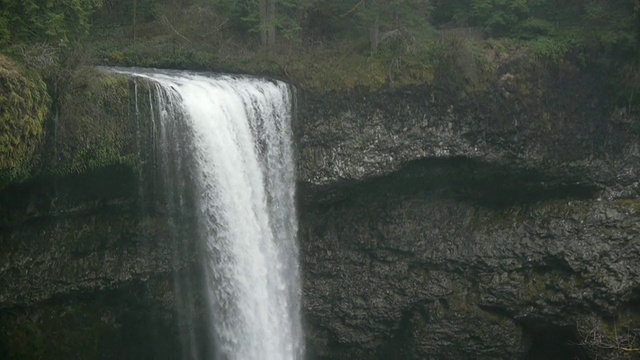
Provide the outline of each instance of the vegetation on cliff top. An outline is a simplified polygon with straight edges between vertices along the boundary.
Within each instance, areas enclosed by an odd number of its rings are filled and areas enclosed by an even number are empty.
[[[495,63],[512,56],[529,55],[536,61],[555,64],[565,59],[584,68],[606,72],[631,85],[626,79],[640,80],[637,68],[640,7],[637,0],[567,2],[558,0],[396,0],[392,1],[372,0],[329,1],[325,0],[179,0],[141,0],[137,2],[109,0],[95,16],[93,44],[99,61],[114,64],[185,68],[265,74],[285,78],[303,88],[321,92],[335,90],[367,90],[437,82],[441,72],[465,77],[449,81],[476,83],[490,75]],[[275,7],[276,15],[264,14],[263,5]]]
[[[131,110],[132,96],[129,79],[125,76],[105,73],[86,65],[82,49],[70,48],[63,51],[52,50],[53,60],[49,59],[39,62],[28,49],[19,57],[22,65],[0,54],[0,189],[8,184],[39,176],[61,176],[80,173],[113,165],[124,165],[133,169],[139,169],[141,165],[138,146],[139,138],[146,135],[149,129],[139,127]]]
[[[0,13],[0,47],[9,52],[18,44],[37,43],[67,47],[81,39],[92,44],[94,51],[93,63],[106,64],[182,68],[263,74],[285,78],[305,89],[319,91],[360,89],[367,90],[435,82],[440,68],[456,64],[456,73],[462,73],[471,82],[477,81],[479,74],[490,70],[496,54],[527,54],[539,61],[557,62],[567,59],[582,67],[595,66],[625,83],[624,92],[636,87],[640,76],[638,69],[640,22],[640,3],[636,0],[597,1],[531,0],[355,0],[343,1],[313,0],[57,0],[20,2],[5,0],[7,4]]]
[[[534,72],[557,73],[587,71],[599,77],[610,95],[609,104],[626,107],[631,112],[637,111],[640,98],[640,0],[595,1],[531,0],[353,0],[340,2],[325,0],[67,0],[25,1],[3,0],[0,12],[0,53],[7,55],[0,63],[3,79],[13,79],[11,85],[5,80],[3,101],[12,103],[11,115],[4,109],[1,168],[12,168],[3,177],[17,178],[26,171],[19,163],[32,163],[31,154],[41,135],[47,110],[51,107],[47,137],[55,136],[62,152],[46,159],[44,167],[61,174],[86,170],[89,164],[110,164],[131,156],[114,124],[102,118],[116,119],[126,114],[103,114],[94,107],[105,102],[123,107],[127,90],[124,82],[112,87],[114,80],[86,69],[89,64],[156,67],[249,73],[283,78],[303,89],[315,92],[348,91],[370,91],[424,84],[435,85],[455,97],[486,90],[500,72],[516,71],[514,64]],[[519,86],[523,95],[542,91],[539,85],[526,83],[531,77],[523,76]],[[87,94],[92,101],[79,101],[78,93]],[[44,79],[49,96],[45,93],[36,72]],[[528,58],[529,65],[510,60]]]

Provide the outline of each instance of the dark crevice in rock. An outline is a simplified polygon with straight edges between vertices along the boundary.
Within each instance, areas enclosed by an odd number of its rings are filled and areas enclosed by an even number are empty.
[[[98,170],[93,172],[67,176],[63,178],[53,177],[35,179],[27,183],[15,184],[2,189],[0,193],[0,229],[13,227],[21,224],[28,225],[33,221],[56,218],[67,216],[84,215],[103,212],[109,208],[117,208],[132,202],[137,198],[137,176],[131,168],[117,165]]]
[[[361,182],[347,182],[329,187],[314,188],[304,183],[300,184],[300,195],[304,204],[320,204],[324,206],[334,206],[339,203],[351,201],[364,202],[373,200],[378,201],[390,198],[401,199],[411,197],[443,197],[493,208],[501,208],[516,205],[521,205],[555,199],[589,199],[602,189],[596,184],[583,183],[579,174],[574,174],[570,177],[561,177],[550,175],[535,169],[518,168],[496,163],[491,163],[463,157],[456,157],[447,159],[423,159],[410,162],[397,171],[387,176],[374,178]]]
[[[397,330],[391,335],[389,340],[379,348],[377,360],[394,359],[413,359],[411,339],[413,335],[412,332],[417,324],[415,322],[424,323],[428,317],[428,313],[424,310],[427,306],[427,302],[422,301],[417,303],[406,311],[402,313]]]
[[[585,358],[585,353],[579,343],[575,329],[570,327],[548,326],[543,326],[531,324],[524,326],[524,333],[529,342],[529,350],[524,360],[554,360],[581,359]]]
[[[513,313],[507,309],[501,307],[478,304],[478,308],[483,311],[494,316],[509,319],[513,318]]]

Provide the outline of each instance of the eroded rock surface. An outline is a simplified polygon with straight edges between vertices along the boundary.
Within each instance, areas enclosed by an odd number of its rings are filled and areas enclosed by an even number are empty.
[[[311,354],[321,359],[505,359],[626,358],[639,346],[636,339],[640,298],[640,150],[636,118],[605,105],[606,97],[591,78],[557,79],[538,97],[519,95],[507,66],[491,89],[478,95],[453,101],[437,89],[415,89],[353,97],[305,98],[298,125],[300,197],[302,222],[300,235],[304,280],[304,300]]]
[[[486,89],[461,95],[430,87],[383,91],[375,94],[300,94],[296,134],[298,157],[300,235],[304,312],[309,359],[510,359],[623,358],[639,346],[636,337],[640,324],[640,148],[638,119],[608,103],[599,81],[588,76],[546,76],[543,86],[506,64]],[[141,174],[125,166],[111,166],[82,175],[40,180],[3,189],[0,200],[0,354],[12,358],[177,358],[189,344],[180,343],[179,331],[207,332],[198,320],[206,317],[201,295],[193,287],[176,285],[188,280],[195,284],[200,280],[198,250],[191,241],[191,220],[166,213],[161,180],[153,175],[162,164],[143,160]],[[122,147],[138,157],[154,153],[144,141]],[[187,315],[178,311],[189,298],[196,298]]]

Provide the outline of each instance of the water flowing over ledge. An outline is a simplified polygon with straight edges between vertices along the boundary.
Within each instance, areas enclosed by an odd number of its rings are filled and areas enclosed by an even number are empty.
[[[297,223],[294,199],[295,189],[295,170],[291,123],[292,93],[285,83],[252,78],[221,76],[183,72],[122,69],[109,70],[151,80],[155,83],[155,94],[150,94],[152,121],[158,144],[158,162],[161,168],[169,214],[194,210],[203,257],[205,286],[210,314],[210,341],[215,344],[215,358],[246,360],[277,360],[302,359],[304,351],[300,318],[300,292],[296,237]],[[201,347],[196,342],[193,327],[188,325],[181,329],[183,340],[183,358],[202,358]],[[179,304],[178,312],[187,316],[192,313],[192,305],[187,301]],[[194,291],[176,279],[176,288],[186,292]]]

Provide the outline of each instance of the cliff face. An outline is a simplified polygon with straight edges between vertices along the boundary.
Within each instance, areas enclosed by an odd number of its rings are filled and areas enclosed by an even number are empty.
[[[297,125],[300,232],[304,311],[309,358],[327,359],[522,358],[621,358],[625,348],[638,348],[635,337],[640,331],[640,153],[637,120],[609,105],[597,79],[575,73],[550,73],[544,81],[531,81],[532,74],[505,63],[487,88],[462,95],[427,87],[387,91],[371,94],[300,94]],[[82,174],[52,177],[4,188],[0,195],[0,352],[10,358],[179,358],[181,329],[192,327],[206,335],[197,319],[204,316],[198,293],[188,315],[173,310],[183,307],[188,287],[175,290],[181,279],[200,280],[198,251],[190,241],[190,219],[167,214],[161,176],[157,176],[154,161],[111,161]],[[148,158],[145,127],[140,135],[128,137],[111,159]],[[129,92],[144,99],[149,93],[129,85]],[[129,103],[129,113],[145,112]]]
[[[6,359],[67,359],[71,358],[98,359],[104,358],[131,359],[147,358],[162,359],[180,358],[181,341],[180,332],[191,325],[205,337],[207,333],[194,318],[205,318],[203,306],[192,307],[193,313],[183,313],[195,302],[201,303],[203,294],[191,291],[201,280],[201,268],[196,247],[191,218],[183,216],[171,216],[166,211],[164,194],[151,194],[153,186],[141,189],[139,185],[153,183],[150,179],[142,181],[138,174],[125,167],[108,167],[93,173],[40,181],[6,188],[0,195],[3,218],[0,233],[0,354]]]
[[[578,74],[554,74],[542,85],[521,85],[530,83],[527,73],[510,73],[514,68],[505,63],[488,90],[454,100],[438,89],[419,88],[364,96],[304,97],[299,118],[301,245],[304,280],[304,300],[311,353],[321,358],[491,359],[538,358],[621,358],[630,355],[620,348],[638,348],[635,336],[639,331],[640,274],[640,153],[637,122],[622,111],[612,111],[595,78]]]
[[[196,319],[203,318],[202,293],[193,290],[201,280],[201,264],[195,242],[193,221],[189,215],[174,211],[169,204],[173,201],[159,159],[155,158],[149,102],[153,90],[148,83],[92,71],[91,76],[76,80],[74,85],[86,91],[81,99],[70,97],[59,100],[56,121],[51,123],[35,161],[40,169],[30,181],[0,187],[0,357],[10,359],[131,358],[175,359],[181,357],[181,332],[190,327],[204,339],[208,333]]]

